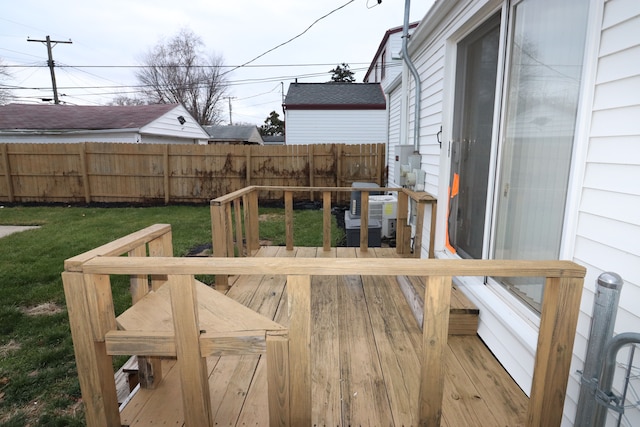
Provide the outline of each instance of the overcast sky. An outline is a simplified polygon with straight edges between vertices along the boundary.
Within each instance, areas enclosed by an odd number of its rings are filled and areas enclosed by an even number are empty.
[[[339,63],[346,62],[356,74],[356,80],[360,83],[386,30],[403,24],[405,0],[383,0],[380,5],[376,0],[272,0],[185,0],[179,1],[157,0],[111,0],[98,2],[83,0],[17,0],[4,8],[0,18],[0,56],[13,77],[4,83],[14,87],[15,102],[40,103],[42,98],[52,98],[51,80],[47,64],[47,50],[44,43],[27,42],[27,38],[44,40],[48,34],[52,40],[65,41],[72,40],[73,44],[57,44],[53,49],[57,84],[61,102],[78,105],[98,105],[107,103],[119,93],[129,94],[136,83],[134,66],[140,65],[142,56],[161,40],[172,37],[183,28],[189,29],[202,38],[207,50],[222,56],[225,65],[240,65],[301,33],[315,21],[340,6],[347,5],[318,22],[302,36],[255,61],[251,67],[244,67],[229,73],[233,121],[261,124],[272,109],[281,114],[282,93],[296,77],[303,82],[324,82],[330,79],[329,70]],[[430,0],[413,0],[410,21],[421,20],[434,1]],[[228,122],[229,112],[225,101],[223,119]]]

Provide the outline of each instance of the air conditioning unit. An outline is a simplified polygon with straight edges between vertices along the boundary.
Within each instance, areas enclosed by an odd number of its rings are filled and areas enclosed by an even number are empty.
[[[380,221],[382,226],[381,233],[382,237],[392,238],[395,235],[397,222],[397,197],[393,195],[374,195],[369,197],[369,219],[371,220]]]
[[[368,182],[353,182],[352,185],[350,207],[349,211],[352,218],[360,218],[361,210],[361,188],[379,188],[379,184]],[[369,192],[370,195],[377,195],[382,194],[382,191],[376,191],[374,190]]]

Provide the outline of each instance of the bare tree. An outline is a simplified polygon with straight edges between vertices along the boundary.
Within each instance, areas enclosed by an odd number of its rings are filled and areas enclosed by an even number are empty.
[[[4,86],[3,82],[10,78],[11,76],[3,62],[3,61],[0,57],[0,105],[6,104],[11,97],[11,93],[8,87]]]
[[[221,121],[221,109],[220,105],[226,92],[227,84],[226,80],[221,72],[223,61],[222,57],[212,54],[205,56],[202,51],[203,45],[202,39],[188,29],[183,29],[175,36],[166,42],[160,42],[144,56],[143,63],[144,67],[135,75],[144,87],[144,96],[148,103],[181,103],[201,125],[217,124]]]

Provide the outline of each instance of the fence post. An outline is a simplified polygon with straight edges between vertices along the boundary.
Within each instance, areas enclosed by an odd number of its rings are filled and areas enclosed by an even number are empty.
[[[5,172],[6,181],[8,196],[8,200],[10,203],[14,202],[14,194],[12,181],[11,174],[11,170],[8,156],[7,147],[7,143],[1,145],[2,151],[2,158],[4,166]]]
[[[582,371],[580,393],[577,407],[575,425],[588,427],[597,425],[595,418],[597,406],[595,402],[596,393],[600,371],[605,355],[606,345],[613,335],[617,309],[623,281],[619,275],[615,273],[605,272],[598,277],[591,321],[590,332],[583,372]]]

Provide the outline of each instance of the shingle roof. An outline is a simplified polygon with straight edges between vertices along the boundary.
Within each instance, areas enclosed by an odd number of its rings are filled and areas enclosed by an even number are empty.
[[[150,123],[169,111],[175,108],[180,104],[167,104],[128,106],[85,106],[8,104],[0,107],[0,129],[9,130],[26,129],[49,130],[90,130],[113,129],[138,129]]]
[[[327,83],[294,83],[290,84],[284,104],[286,109],[386,109],[386,101],[381,87],[379,83],[349,83],[329,82]]]
[[[243,140],[248,139],[256,128],[256,126],[232,125],[211,125],[207,126],[202,126],[213,139],[228,140]]]

